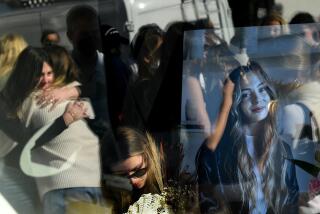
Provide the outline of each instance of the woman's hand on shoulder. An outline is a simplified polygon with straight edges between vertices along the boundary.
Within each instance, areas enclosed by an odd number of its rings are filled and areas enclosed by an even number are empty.
[[[66,100],[71,99],[75,99],[79,97],[79,92],[76,86],[72,87],[65,86],[63,87],[52,87],[41,90],[43,91],[36,97],[37,101],[37,104],[40,105],[41,108],[51,105],[50,111],[51,110],[53,110],[57,105],[58,104]]]
[[[72,123],[81,119],[87,118],[88,117],[87,110],[88,110],[85,106],[83,102],[79,101],[73,101],[75,102],[70,102],[66,107],[65,111],[63,115],[64,120],[66,125],[68,126]]]

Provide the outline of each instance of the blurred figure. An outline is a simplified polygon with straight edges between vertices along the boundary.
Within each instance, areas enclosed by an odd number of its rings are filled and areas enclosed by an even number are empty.
[[[211,125],[211,133],[215,128],[215,124],[219,110],[220,106],[218,105],[222,102],[223,88],[223,82],[230,72],[236,68],[240,66],[239,62],[235,59],[233,53],[229,49],[226,43],[222,43],[212,47],[208,51],[208,58],[207,62],[204,67],[203,72],[203,77],[205,85],[205,88],[203,88],[203,91],[206,104],[206,108],[210,119]]]
[[[53,30],[49,29],[42,31],[41,40],[42,47],[43,46],[52,45],[55,44],[53,45],[58,45],[60,42],[60,37],[59,33]]]
[[[311,63],[310,58],[311,48],[304,39],[298,36],[294,35],[284,35],[278,37],[271,40],[260,40],[258,44],[258,51],[255,56],[257,61],[263,66],[268,74],[272,80],[278,82],[277,86],[280,86],[279,91],[282,94],[286,95],[286,87],[281,87],[281,85],[284,84],[293,84],[296,82],[301,81],[304,77],[303,73],[309,71]]]
[[[274,38],[288,33],[287,23],[286,22],[280,15],[275,12],[274,12],[262,19],[260,26],[261,24],[262,31],[259,36],[259,39],[264,38]],[[266,26],[266,27],[262,27],[264,26]]]
[[[123,110],[124,100],[126,96],[130,78],[132,74],[128,65],[123,60],[121,51],[122,45],[129,45],[129,40],[125,38],[120,35],[118,30],[108,25],[101,25],[101,31],[102,45],[104,56],[105,65],[107,82],[107,89],[110,118],[113,129],[114,131],[120,125],[123,119]]]
[[[197,110],[188,115],[195,119],[194,115],[201,116],[196,118],[198,123],[194,123],[196,128],[204,128],[200,130],[205,132],[210,130],[210,122],[206,113],[204,100],[199,81],[196,77],[192,79],[196,84],[187,85],[187,79],[183,72],[184,70],[194,72],[198,78],[201,70],[201,62],[204,56],[205,34],[201,29],[208,28],[208,22],[191,23],[189,22],[174,22],[168,24],[164,38],[160,68],[157,80],[158,87],[157,94],[148,122],[148,126],[157,137],[163,141],[164,153],[165,159],[167,160],[166,171],[167,178],[181,178],[187,170],[183,165],[185,159],[191,160],[190,171],[194,170],[193,157],[194,149],[189,153],[183,153],[189,148],[182,148],[184,147],[178,139],[180,139],[180,132],[178,130],[181,124],[181,118],[186,118],[187,114],[182,113],[187,111],[186,104],[188,99],[195,101],[189,106],[191,110],[195,105]],[[191,45],[185,49],[184,46],[189,38],[185,37],[186,31],[193,31],[193,36],[191,40]],[[191,86],[192,94],[185,93],[186,96],[182,97],[181,88]],[[196,141],[196,146],[199,146],[199,141]],[[192,98],[187,95],[195,95]],[[193,62],[195,66],[190,66]],[[195,145],[189,143],[191,147]]]
[[[21,52],[26,48],[27,44],[23,37],[21,35],[15,34],[5,34],[7,35],[3,35],[0,39],[0,91],[2,90],[6,83],[9,77],[16,60]]]
[[[289,21],[291,33],[299,35],[306,40],[307,43],[312,46],[319,46],[319,31],[316,22],[314,18],[310,13],[304,12],[299,12],[292,18],[290,22]]]
[[[245,66],[247,65],[249,61],[249,57],[247,53],[247,42],[248,42],[246,37],[247,35],[249,39],[249,37],[246,31],[251,29],[247,28],[237,28],[235,32],[235,34],[231,39],[229,47],[232,52],[233,53],[235,58],[240,64],[241,65]],[[253,42],[252,42],[253,44],[255,43]]]
[[[204,92],[199,79],[201,73],[198,70],[202,69],[198,63],[188,61],[184,61],[184,73],[182,83],[182,92],[183,90],[182,96],[181,119],[186,128],[200,129],[206,136],[209,135],[211,129],[211,125],[208,113],[206,108],[207,106],[205,101],[205,97]]]
[[[198,30],[190,31],[186,32],[184,36],[183,49],[183,64],[182,87],[181,116],[181,120],[183,124],[187,128],[192,128],[199,129],[204,132],[205,136],[209,134],[211,125],[209,120],[208,113],[206,110],[206,105],[204,97],[204,92],[206,85],[204,81],[203,73],[203,69],[206,61],[210,61],[208,58],[208,49],[214,44],[207,44],[205,41],[206,35],[208,35],[205,30]]]
[[[137,75],[135,79],[134,72],[129,85],[124,108],[124,124],[132,126],[142,130],[148,129],[148,124],[149,116],[155,100],[161,80],[161,74],[159,69],[161,62],[163,36],[163,32],[156,24],[149,24],[141,27],[133,40],[132,49],[132,55],[135,61],[137,70]]]
[[[319,49],[316,53],[309,53],[310,66],[309,69],[299,71],[299,80],[290,91],[290,93],[286,93],[281,100],[283,109],[280,113],[281,130],[280,134],[290,145],[292,149],[294,159],[307,162],[317,166],[320,162],[320,149],[319,145],[320,137],[320,110],[320,99],[319,92],[320,88],[319,67]],[[310,174],[307,168],[297,165],[297,179],[299,184],[300,190],[301,205],[306,206],[307,202],[312,199],[311,195],[310,186],[311,182],[314,178],[315,174]],[[314,56],[311,58],[311,54]]]
[[[315,19],[314,18],[310,13],[306,12],[300,12],[296,14],[295,14],[290,21],[289,24],[300,24],[315,23]]]
[[[239,63],[234,59],[234,55],[229,49],[227,43],[221,39],[215,34],[213,29],[208,29],[204,30],[200,30],[188,31],[184,37],[184,51],[192,52],[187,54],[188,60],[184,60],[184,66],[182,104],[182,109],[181,116],[182,120],[186,119],[195,124],[200,124],[201,127],[207,135],[212,131],[221,99],[223,83],[229,71],[239,66]],[[209,116],[210,123],[208,120]]]
[[[0,149],[0,178],[2,185],[0,189],[1,194],[6,198],[17,212],[34,213],[36,205],[36,196],[33,191],[29,186],[33,187],[35,182],[23,175],[20,171],[15,168],[10,166],[6,166],[5,159],[10,152],[16,147],[17,143],[12,140],[10,133],[6,133],[8,130],[4,130],[1,126],[0,131],[1,144]],[[4,88],[11,74],[13,68],[20,53],[26,48],[27,44],[23,37],[17,34],[5,34],[0,39],[0,92]],[[1,95],[1,104],[1,124],[10,128],[11,133],[15,128],[19,128],[20,123],[14,125],[14,127],[7,124],[5,120],[7,112]],[[22,129],[20,133],[25,133]]]
[[[79,78],[81,85],[81,96],[85,97],[89,97],[92,103],[96,117],[95,119],[89,122],[89,124],[93,131],[101,138],[105,132],[110,123],[106,90],[107,90],[106,84],[106,80],[103,54],[98,51],[101,47],[101,41],[99,24],[97,11],[92,7],[88,5],[77,5],[69,10],[66,18],[67,26],[67,35],[73,47],[72,56],[79,68]]]
[[[273,6],[273,11],[277,13],[281,16],[283,16],[283,4],[281,3],[275,3],[274,8]]]
[[[141,27],[133,40],[134,42],[132,45],[132,56],[136,61],[138,68],[138,79],[143,80],[143,79],[151,78],[155,74],[160,65],[161,50],[161,46],[163,42],[163,36],[164,32],[160,28],[160,27],[155,24],[150,24]]]
[[[275,2],[275,0],[259,0],[261,1],[253,0],[238,1],[236,0],[228,0],[232,13],[232,17],[235,28],[236,27],[257,26],[261,17],[261,13],[263,15],[269,14],[274,8]]]

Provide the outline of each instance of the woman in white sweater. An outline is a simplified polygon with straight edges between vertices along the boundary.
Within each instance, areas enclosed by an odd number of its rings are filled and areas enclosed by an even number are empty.
[[[101,176],[99,140],[88,127],[85,120],[78,120],[70,125],[69,128],[48,142],[42,145],[38,145],[30,150],[31,162],[52,169],[56,169],[54,173],[44,173],[36,178],[37,185],[40,196],[43,201],[44,213],[65,213],[68,203],[72,201],[101,202],[102,198],[101,196],[100,181]],[[59,87],[63,86],[68,87],[68,84],[73,82],[77,71],[68,53],[64,48],[57,46],[53,46],[44,50],[39,48],[27,47],[18,58],[17,63],[7,84],[4,93],[6,97],[12,98],[8,104],[11,108],[12,114],[17,116],[24,122],[26,126],[34,129],[35,131],[49,124],[64,113],[66,107],[72,100],[63,101],[57,104],[53,110],[50,106],[38,107],[36,99],[40,89],[47,87],[55,86]],[[73,118],[77,114],[74,112],[69,112],[69,117]],[[85,105],[82,101],[78,105]],[[47,52],[52,58],[48,57]]]

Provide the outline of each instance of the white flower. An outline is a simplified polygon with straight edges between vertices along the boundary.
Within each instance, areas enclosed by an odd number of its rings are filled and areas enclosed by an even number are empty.
[[[143,194],[134,204],[130,206],[127,212],[127,214],[154,214],[152,213],[161,214],[173,214],[173,212],[170,206],[166,204],[165,199],[164,197],[158,194],[154,194],[148,193],[150,194]]]

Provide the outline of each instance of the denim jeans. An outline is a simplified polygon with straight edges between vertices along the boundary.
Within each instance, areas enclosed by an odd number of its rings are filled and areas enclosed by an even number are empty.
[[[101,188],[93,187],[77,187],[75,188],[69,188],[54,190],[48,192],[44,195],[43,202],[43,213],[46,214],[62,214],[66,213],[67,206],[72,202],[85,202],[89,203],[102,205],[104,204],[102,194]]]

